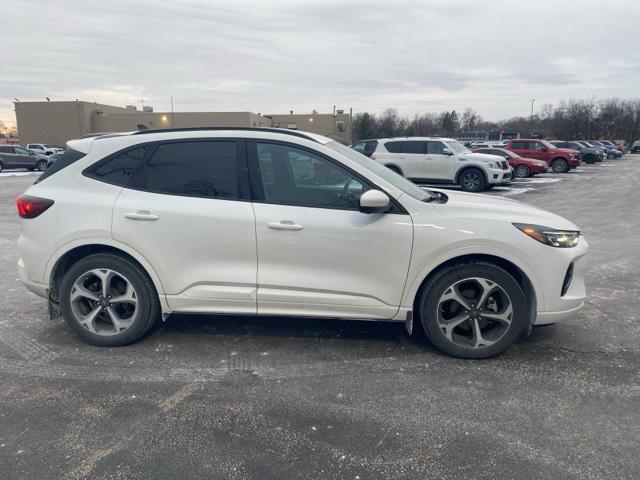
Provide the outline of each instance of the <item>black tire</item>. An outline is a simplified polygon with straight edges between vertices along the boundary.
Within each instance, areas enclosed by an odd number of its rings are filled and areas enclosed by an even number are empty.
[[[568,162],[565,159],[561,158],[555,158],[551,163],[551,167],[553,172],[556,173],[566,173],[570,170]]]
[[[515,279],[505,270],[491,263],[483,261],[470,261],[447,267],[439,271],[429,280],[421,291],[417,301],[416,310],[427,337],[438,350],[453,357],[479,359],[492,357],[500,354],[514,343],[528,325],[528,307],[522,289]],[[438,323],[439,307],[439,302],[442,296],[455,283],[471,277],[480,277],[495,283],[506,292],[511,302],[513,311],[511,322],[497,342],[489,346],[474,347],[461,345],[452,341],[447,337]]]
[[[3,169],[3,165],[1,161],[0,163],[0,171],[1,173]]]
[[[41,160],[37,162],[36,169],[40,171],[43,171],[47,169],[47,160]]]
[[[60,292],[60,306],[63,317],[70,328],[87,343],[98,346],[113,347],[126,345],[132,343],[146,335],[158,322],[161,316],[161,309],[157,292],[151,280],[143,269],[136,264],[127,259],[117,255],[105,253],[98,253],[83,258],[73,264],[65,274],[62,280]],[[112,270],[126,277],[136,291],[138,309],[137,316],[125,331],[107,336],[94,333],[82,326],[73,313],[70,296],[72,288],[77,279],[92,269],[100,269],[102,268]]]
[[[612,160],[610,159],[615,159],[616,157],[614,153],[607,153],[607,159]]]
[[[386,165],[389,170],[391,170],[400,175],[403,176],[403,175],[400,169],[397,167],[393,165]]]
[[[530,176],[531,176],[531,171],[529,167],[524,164],[520,164],[515,167],[514,173],[515,177],[520,178],[526,178]]]
[[[483,173],[481,169],[471,167],[463,170],[459,176],[458,182],[461,187],[464,191],[471,192],[479,192],[485,189],[486,185],[486,181]]]

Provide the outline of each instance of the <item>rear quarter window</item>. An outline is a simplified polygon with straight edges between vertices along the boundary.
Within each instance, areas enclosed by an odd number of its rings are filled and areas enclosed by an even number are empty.
[[[65,168],[84,157],[86,154],[82,152],[72,149],[68,149],[63,153],[56,159],[55,163],[51,164],[44,172],[34,183],[39,183]]]

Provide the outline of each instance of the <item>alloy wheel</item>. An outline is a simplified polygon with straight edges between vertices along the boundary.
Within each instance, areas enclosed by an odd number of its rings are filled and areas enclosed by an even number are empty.
[[[518,167],[517,165],[515,172],[515,176],[519,178],[525,178],[529,176],[530,172],[529,168],[525,165],[519,165]]]
[[[71,310],[78,323],[92,333],[103,336],[110,336],[119,334],[128,329],[134,322],[138,314],[138,295],[130,281],[123,275],[113,270],[100,268],[91,270],[80,276],[74,283],[71,289],[70,296]]]
[[[513,306],[511,300],[505,290],[494,281],[479,277],[470,277],[456,282],[448,287],[440,297],[437,307],[437,316],[438,326],[449,341],[459,346],[476,349],[491,346],[500,340],[507,332],[512,322],[513,314]]]
[[[46,170],[47,166],[47,161],[43,160],[42,160],[37,163],[37,169],[41,171],[42,171]]]
[[[480,175],[473,171],[464,174],[462,180],[463,187],[467,190],[471,191],[475,191],[479,189],[481,182]]]

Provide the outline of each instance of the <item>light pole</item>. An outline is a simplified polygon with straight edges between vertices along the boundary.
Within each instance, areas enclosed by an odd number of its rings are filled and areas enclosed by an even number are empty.
[[[530,134],[533,135],[533,114],[534,108],[535,98],[532,98],[531,103],[530,123]]]

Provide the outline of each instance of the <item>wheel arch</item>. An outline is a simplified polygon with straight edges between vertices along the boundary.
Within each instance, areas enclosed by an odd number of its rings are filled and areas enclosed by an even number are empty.
[[[398,165],[398,164],[390,162],[385,162],[384,165],[386,167],[392,170],[398,171],[396,172],[405,177],[403,169]]]
[[[409,292],[410,296],[409,298],[411,307],[414,313],[414,317],[418,319],[419,311],[417,303],[429,280],[435,275],[443,269],[457,264],[461,264],[474,261],[482,261],[494,264],[508,272],[516,280],[523,290],[529,309],[529,325],[532,326],[536,319],[539,302],[543,299],[538,298],[537,291],[541,291],[536,284],[537,282],[532,272],[527,272],[525,268],[517,264],[510,259],[490,253],[467,253],[454,256],[445,260],[442,260],[429,270],[427,274],[423,275],[416,288]]]
[[[99,238],[101,239],[93,239],[83,242],[74,242],[58,249],[47,264],[44,278],[48,281],[50,301],[57,302],[59,284],[65,272],[77,261],[90,255],[98,253],[111,253],[122,257],[136,264],[149,276],[157,292],[163,312],[169,312],[170,308],[166,302],[164,289],[161,280],[154,268],[139,252],[111,239]]]

